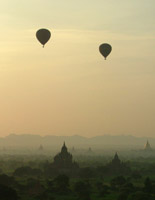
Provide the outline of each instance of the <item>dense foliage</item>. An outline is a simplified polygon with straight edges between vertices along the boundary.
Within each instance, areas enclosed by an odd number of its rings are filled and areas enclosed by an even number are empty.
[[[113,158],[92,155],[80,156],[74,157],[77,159],[79,166],[78,170],[66,169],[61,170],[52,168],[51,165],[52,161],[51,157],[40,155],[31,155],[9,156],[1,155],[0,160],[1,169],[0,172],[0,199],[7,200],[79,200],[144,200],[155,200],[155,157],[140,157],[121,160],[117,159],[113,162]]]

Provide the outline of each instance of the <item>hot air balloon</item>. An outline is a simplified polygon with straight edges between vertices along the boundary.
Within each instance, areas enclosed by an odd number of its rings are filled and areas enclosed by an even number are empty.
[[[99,48],[100,53],[101,53],[104,57],[106,61],[106,58],[110,53],[112,50],[112,49],[111,45],[107,44],[108,43],[104,43],[100,45]]]
[[[36,32],[36,36],[39,41],[43,46],[44,48],[44,46],[50,38],[51,36],[51,34],[49,30],[45,29],[40,29]]]

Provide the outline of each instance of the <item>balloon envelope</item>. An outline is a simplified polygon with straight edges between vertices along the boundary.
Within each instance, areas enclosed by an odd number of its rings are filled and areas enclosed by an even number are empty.
[[[50,38],[51,36],[51,34],[49,30],[45,29],[40,29],[36,32],[36,36],[39,41],[43,46],[44,48],[44,46]]]
[[[104,43],[100,45],[99,48],[100,53],[104,56],[105,60],[106,58],[110,53],[112,50],[112,48],[110,44]]]

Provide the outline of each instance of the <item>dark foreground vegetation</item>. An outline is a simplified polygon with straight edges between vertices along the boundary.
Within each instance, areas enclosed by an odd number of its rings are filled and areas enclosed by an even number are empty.
[[[48,179],[44,178],[25,177],[21,178],[13,177],[2,174],[0,177],[0,182],[2,182],[0,185],[0,198],[4,200],[15,200],[19,199],[28,200],[55,200],[53,199],[63,200],[67,199],[74,200],[80,199],[87,200],[96,199],[115,200],[113,199],[121,200],[125,199],[126,200],[155,200],[155,182],[148,177],[146,178],[140,178],[135,180],[133,177],[116,176],[108,178],[103,179],[97,178],[84,179],[80,178],[74,179],[70,179],[67,175],[63,174],[57,176],[57,177]]]
[[[154,156],[131,158],[127,160],[120,159],[117,153],[111,158],[104,156],[105,157],[94,155],[83,155],[75,156],[76,162],[72,161],[72,156],[65,149],[66,153],[62,152],[54,157],[54,160],[46,155],[11,155],[13,156],[5,155],[0,155],[0,200],[155,200],[155,158]],[[69,156],[64,159],[64,155]],[[66,163],[66,166],[63,164]]]

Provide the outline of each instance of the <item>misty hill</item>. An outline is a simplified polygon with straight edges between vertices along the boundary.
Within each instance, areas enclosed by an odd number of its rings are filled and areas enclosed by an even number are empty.
[[[40,144],[45,145],[52,146],[50,147],[62,146],[62,143],[65,141],[68,147],[72,147],[73,146],[81,148],[90,147],[90,146],[95,147],[102,148],[110,146],[132,147],[143,148],[148,139],[152,147],[155,147],[155,138],[137,137],[130,135],[124,136],[126,135],[120,135],[116,136],[108,135],[98,136],[90,138],[88,138],[76,135],[72,136],[56,136],[50,135],[42,137],[43,136],[38,135],[34,135],[26,134],[22,135],[10,134],[10,135],[3,138],[0,138],[0,146],[39,146]]]

